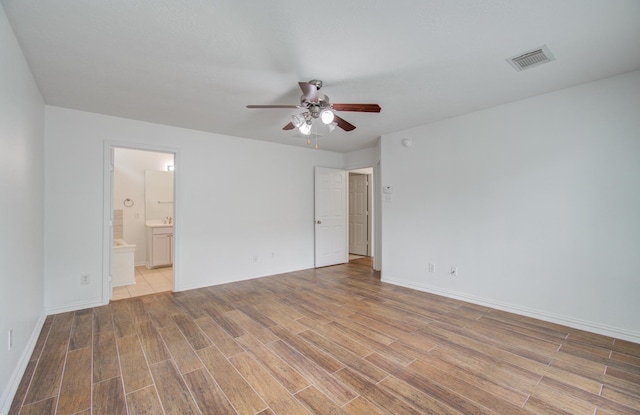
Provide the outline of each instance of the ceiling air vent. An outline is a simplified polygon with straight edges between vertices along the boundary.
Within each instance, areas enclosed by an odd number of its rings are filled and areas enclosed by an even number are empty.
[[[513,66],[517,71],[521,71],[555,60],[555,58],[546,45],[539,48],[511,58],[507,59],[507,62]]]

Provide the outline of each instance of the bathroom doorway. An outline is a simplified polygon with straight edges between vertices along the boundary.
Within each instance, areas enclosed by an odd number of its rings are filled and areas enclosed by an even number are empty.
[[[174,171],[175,153],[113,146],[111,150],[113,168],[111,177],[112,189],[111,193],[113,244],[111,252],[111,287],[110,300],[117,300],[173,290],[174,284],[173,259],[174,243]]]

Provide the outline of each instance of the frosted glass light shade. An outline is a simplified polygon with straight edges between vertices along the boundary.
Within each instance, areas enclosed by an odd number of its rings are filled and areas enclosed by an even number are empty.
[[[300,127],[304,122],[305,121],[303,116],[301,115],[292,115],[291,120],[292,124],[296,127]]]
[[[321,114],[321,119],[324,124],[329,124],[333,122],[334,118],[334,114],[332,111],[328,110],[324,110]]]
[[[300,133],[304,134],[305,135],[309,135],[311,132],[311,124],[305,122],[301,126],[300,124],[299,129]]]

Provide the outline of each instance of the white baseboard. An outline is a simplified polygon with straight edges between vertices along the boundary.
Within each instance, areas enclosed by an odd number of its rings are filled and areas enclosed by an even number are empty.
[[[20,357],[17,365],[10,377],[6,388],[0,398],[0,415],[7,415],[9,411],[16,392],[29,362],[46,318],[46,314],[42,314],[39,318],[23,351]]]
[[[633,331],[578,319],[571,317],[501,302],[454,291],[448,290],[426,285],[417,285],[409,282],[387,278],[381,278],[383,282],[447,297],[504,311],[566,326],[586,331],[636,343],[640,343],[640,332]]]
[[[89,308],[98,307],[106,304],[100,300],[90,300],[92,301],[81,302],[73,304],[58,307],[48,308],[45,311],[47,315],[58,314],[66,312],[81,310]]]
[[[311,268],[295,268],[293,269],[289,269],[279,270],[267,273],[266,274],[252,275],[217,281],[202,281],[186,284],[181,284],[179,276],[174,278],[176,285],[174,292],[179,292],[202,288],[212,287],[219,285],[256,279],[270,277],[290,273]]]
[[[227,284],[237,282],[245,281],[253,279],[262,278],[262,277],[251,276],[246,278],[218,281],[213,282],[209,281],[202,281],[189,284],[180,284],[175,288],[174,292],[179,292],[197,289],[211,287],[218,285]]]

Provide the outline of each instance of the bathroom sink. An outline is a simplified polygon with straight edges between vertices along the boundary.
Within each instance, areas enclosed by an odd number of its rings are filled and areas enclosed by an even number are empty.
[[[166,223],[165,221],[161,220],[149,220],[145,223],[147,227],[172,227],[173,225],[173,223]]]

